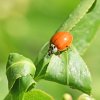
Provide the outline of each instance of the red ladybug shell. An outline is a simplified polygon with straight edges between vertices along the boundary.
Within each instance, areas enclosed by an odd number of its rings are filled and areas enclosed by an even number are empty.
[[[68,32],[58,32],[51,38],[50,43],[55,45],[59,51],[63,51],[64,50],[71,45],[73,38],[73,36]]]

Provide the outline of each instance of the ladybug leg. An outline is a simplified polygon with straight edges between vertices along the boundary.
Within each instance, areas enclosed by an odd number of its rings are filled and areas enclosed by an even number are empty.
[[[61,51],[58,51],[57,54],[58,57],[60,57]]]
[[[67,48],[71,50],[71,46],[70,46]]]
[[[61,53],[61,51],[58,51],[58,55],[62,54]]]
[[[52,46],[49,46],[48,55],[50,56],[52,53],[53,55],[52,48],[53,50]]]
[[[66,51],[71,47],[67,46],[66,46]]]
[[[48,50],[48,55],[50,56],[52,54],[50,50]]]

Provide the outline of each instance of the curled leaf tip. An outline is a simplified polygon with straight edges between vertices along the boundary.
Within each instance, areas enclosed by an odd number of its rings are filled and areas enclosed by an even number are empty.
[[[8,59],[8,61],[6,67],[6,72],[8,80],[9,89],[11,89],[12,88],[14,84],[17,79],[24,76],[31,75],[31,77],[34,77],[35,71],[36,70],[35,66],[31,60],[25,57],[24,56],[17,53],[10,53]]]

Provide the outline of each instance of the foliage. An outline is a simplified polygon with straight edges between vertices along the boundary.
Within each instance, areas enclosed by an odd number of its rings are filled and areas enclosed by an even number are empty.
[[[26,98],[35,98],[39,95],[41,96],[40,100],[42,100],[45,98],[47,98],[47,100],[51,100],[52,97],[43,92],[39,91],[36,91],[33,89],[37,81],[41,79],[44,79],[57,82],[61,84],[68,85],[72,88],[74,88],[82,91],[88,94],[92,93],[91,92],[91,76],[89,71],[85,63],[81,57],[80,54],[82,55],[90,43],[96,32],[98,27],[98,22],[99,18],[98,17],[94,18],[94,15],[97,14],[96,16],[99,16],[99,13],[97,11],[98,5],[97,8],[93,9],[92,10],[91,12],[87,13],[90,8],[95,1],[96,0],[81,0],[80,4],[79,5],[72,13],[65,23],[57,30],[60,31],[69,31],[73,33],[74,39],[73,46],[72,46],[66,51],[60,54],[59,56],[54,54],[50,56],[47,55],[49,45],[48,43],[44,46],[40,52],[34,65],[31,60],[16,53],[14,53],[10,54],[9,59],[8,57],[7,69],[6,69],[9,87],[9,93],[5,99],[6,100],[11,100],[9,99],[15,100],[19,100],[23,99],[27,100]],[[36,71],[35,73],[35,69],[36,67]],[[97,5],[99,3],[98,1]],[[87,23],[88,21],[88,25]]]

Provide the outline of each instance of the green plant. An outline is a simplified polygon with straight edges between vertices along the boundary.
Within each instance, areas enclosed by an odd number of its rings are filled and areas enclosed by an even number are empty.
[[[26,99],[31,100],[34,98],[34,100],[49,100],[53,99],[52,97],[40,90],[34,89],[35,87],[36,82],[37,82],[41,79],[49,80],[50,81],[54,81],[65,85],[69,85],[72,88],[78,89],[84,92],[84,93],[91,94],[91,77],[87,67],[80,55],[83,55],[84,52],[89,45],[95,34],[98,28],[99,24],[99,22],[98,24],[100,14],[99,11],[100,7],[99,6],[100,1],[97,1],[97,6],[91,10],[92,9],[90,9],[95,1],[96,0],[81,0],[80,4],[79,5],[72,13],[69,17],[64,23],[57,31],[69,31],[73,34],[74,38],[73,44],[71,48],[70,48],[66,51],[60,54],[60,58],[56,55],[48,56],[47,51],[48,53],[48,48],[49,44],[47,43],[44,45],[39,54],[36,60],[35,64],[29,59],[23,56],[16,53],[11,53],[9,56],[6,71],[8,80],[9,92],[9,93],[5,99],[6,100],[23,100],[21,99],[28,100]],[[89,12],[87,11],[92,10]]]

